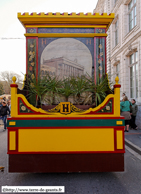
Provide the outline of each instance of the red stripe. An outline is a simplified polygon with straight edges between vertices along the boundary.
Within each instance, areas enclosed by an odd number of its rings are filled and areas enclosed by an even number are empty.
[[[18,88],[18,85],[16,84],[10,84],[10,87],[14,87]]]
[[[100,128],[106,128],[104,129],[109,128],[107,129],[112,128],[119,129],[120,127],[124,127],[122,126],[80,126],[74,127],[76,126],[71,127],[65,126],[58,127],[54,127],[50,126],[51,127],[45,126],[47,127],[7,127],[8,130],[12,130],[23,129],[74,129],[79,128],[77,129],[81,128],[79,129],[92,128],[97,128],[95,129]]]
[[[96,120],[100,119],[104,120],[109,119],[117,119],[124,120],[124,117],[120,116],[122,117],[69,117],[65,116],[67,117],[45,117],[47,118],[41,117],[42,118],[36,117],[29,117],[31,118],[27,117],[23,118],[22,116],[22,118],[16,117],[9,118],[6,120]]]
[[[36,79],[38,76],[38,37],[36,37]],[[38,33],[38,32],[37,31],[37,33]]]
[[[101,153],[110,153],[108,154],[115,153],[125,153],[125,151],[123,150],[119,150],[121,151],[66,151],[62,152],[58,151],[59,152],[55,151],[57,152],[7,152],[7,154],[89,154],[96,153],[94,154]]]
[[[95,85],[96,83],[96,38],[94,36],[94,75]]]
[[[28,75],[28,39],[30,38],[26,37],[26,75]]]
[[[120,88],[121,87],[120,83],[119,85],[114,85],[114,88]]]
[[[107,57],[106,52],[107,54],[106,45],[106,37],[104,37],[105,41],[105,73],[107,73]]]

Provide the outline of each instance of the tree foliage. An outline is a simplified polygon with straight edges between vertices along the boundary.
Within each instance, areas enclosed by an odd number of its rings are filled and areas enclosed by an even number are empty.
[[[12,72],[6,71],[2,71],[4,72],[0,72],[0,80],[3,82],[4,88],[5,93],[10,94],[10,89],[11,91],[10,86],[11,83],[12,85],[12,80],[13,76],[16,76],[16,80],[17,78],[16,82],[18,85],[22,84],[23,80],[22,76],[19,75],[19,74]]]
[[[47,102],[47,104],[56,104],[58,97],[60,102],[62,101],[61,97],[64,97],[66,102],[69,101],[69,98],[73,99],[73,102],[78,105],[85,104],[91,104],[97,106],[102,102],[109,93],[112,93],[111,88],[110,90],[108,79],[106,75],[95,83],[92,77],[88,75],[84,75],[79,77],[75,77],[71,76],[62,80],[60,80],[56,77],[48,74],[44,76],[43,77],[39,75],[37,79],[35,78],[29,78],[27,83],[28,95],[30,97],[36,97],[36,100],[32,100],[31,100],[33,105],[34,104],[36,106],[45,102]],[[32,101],[36,101],[36,103],[35,103]]]
[[[0,82],[0,95],[3,95],[4,93],[4,89],[3,84],[4,83]]]

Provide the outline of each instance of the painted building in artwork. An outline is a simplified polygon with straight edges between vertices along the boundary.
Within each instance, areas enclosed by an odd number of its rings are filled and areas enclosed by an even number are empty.
[[[43,58],[43,64],[41,66],[41,72],[42,76],[48,73],[52,76],[58,76],[60,79],[65,78],[71,76],[80,76],[84,74],[84,67],[81,65],[77,63],[77,60],[73,61],[70,60],[64,57],[61,57],[57,58],[52,58],[54,59],[44,60]]]
[[[134,98],[137,102],[139,108],[136,121],[139,127],[141,127],[141,123],[140,119],[141,113],[141,18],[141,0],[98,0],[98,2],[94,12],[105,13],[103,12],[110,13],[115,13],[115,18],[112,23],[112,24],[108,30],[107,45],[107,71],[109,75],[112,82],[113,82],[116,76],[119,75],[119,81],[121,85],[121,96],[124,91],[130,100]]]

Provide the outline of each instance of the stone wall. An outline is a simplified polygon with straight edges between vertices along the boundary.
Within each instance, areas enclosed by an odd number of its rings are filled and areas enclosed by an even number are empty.
[[[136,123],[139,128],[141,128],[141,105],[138,105],[138,110],[136,118]]]
[[[123,92],[125,92],[129,99],[130,100],[131,100],[130,93],[130,69],[129,65],[130,65],[129,61],[130,57],[131,54],[137,51],[138,53],[138,63],[139,67],[138,72],[138,83],[139,85],[138,90],[139,88],[138,96],[137,98],[133,97],[136,99],[139,110],[137,116],[137,123],[140,128],[141,128],[141,78],[141,19],[140,21],[141,15],[141,2],[140,0],[136,0],[137,17],[136,24],[129,32],[128,25],[128,5],[130,1],[131,0],[117,0],[115,4],[115,0],[98,0],[98,2],[94,12],[98,12],[101,13],[104,9],[104,12],[111,13],[115,13],[115,18],[107,32],[108,36],[107,39],[107,71],[112,82],[114,83],[114,80],[116,76],[116,65],[119,64],[119,73],[118,71],[121,87],[121,96]],[[118,22],[118,43],[116,46],[114,42],[115,28],[115,24],[117,20]]]

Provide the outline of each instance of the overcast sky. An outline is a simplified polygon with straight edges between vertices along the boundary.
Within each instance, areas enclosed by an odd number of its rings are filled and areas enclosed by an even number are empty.
[[[13,71],[19,74],[24,73],[25,73],[26,69],[26,60],[25,35],[24,37],[25,30],[18,19],[17,18],[17,13],[20,12],[22,13],[27,12],[31,13],[34,12],[43,12],[47,13],[48,12],[62,12],[60,13],[66,12],[70,13],[73,12],[80,13],[78,12],[83,12],[85,13],[90,12],[92,13],[97,3],[97,0],[88,0],[86,1],[78,0],[27,0],[0,0],[0,71]],[[15,39],[8,39],[10,38],[17,38]]]

